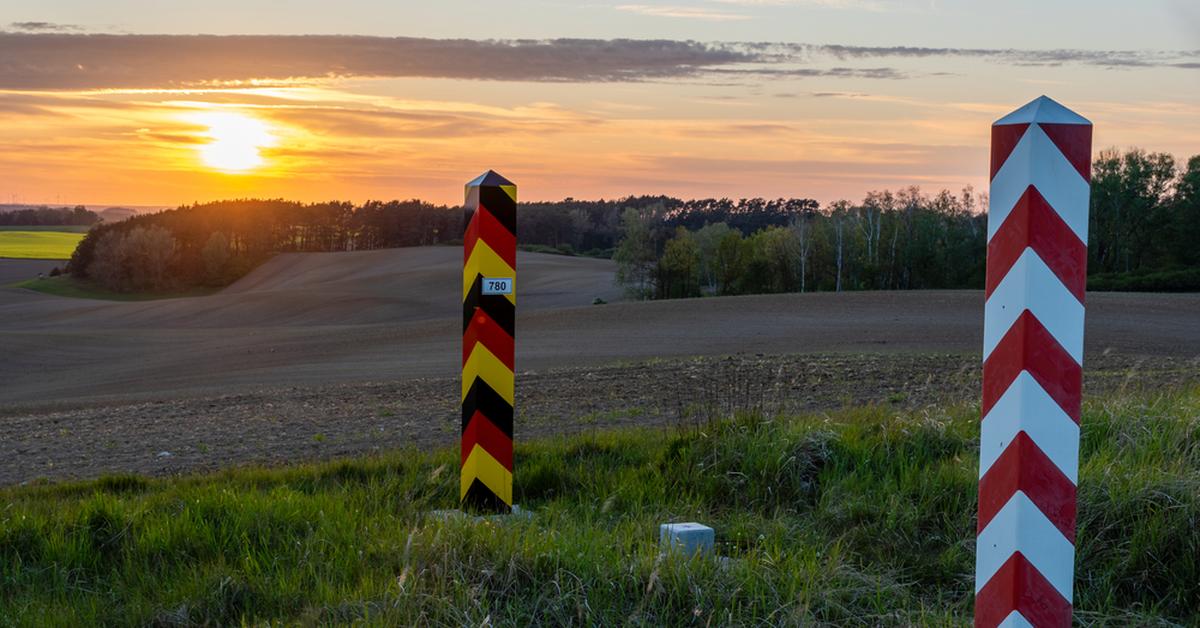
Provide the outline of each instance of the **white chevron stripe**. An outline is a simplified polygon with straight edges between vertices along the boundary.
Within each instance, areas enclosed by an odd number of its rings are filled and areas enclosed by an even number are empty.
[[[981,427],[979,478],[982,478],[1004,451],[1015,439],[1020,431],[1024,431],[1032,440],[1074,484],[1078,484],[1079,439],[1080,428],[1028,372],[1022,371],[982,420]]]
[[[1024,618],[1024,616],[1018,611],[1014,610],[996,628],[1034,628],[1033,624]]]
[[[1015,552],[1020,551],[1024,556],[1069,603],[1072,599],[1072,587],[1074,567],[1074,546],[1021,490],[1017,492],[977,537],[976,576],[976,594],[988,583],[998,570]]]
[[[984,345],[983,355],[985,361],[1024,310],[1028,309],[1075,360],[1082,365],[1083,353],[1084,307],[1032,249],[1027,247],[987,300],[985,306]]]
[[[1046,200],[1081,240],[1087,242],[1090,185],[1037,124],[1032,123],[991,182],[988,223],[988,241],[992,238],[1030,184],[1034,185]]]

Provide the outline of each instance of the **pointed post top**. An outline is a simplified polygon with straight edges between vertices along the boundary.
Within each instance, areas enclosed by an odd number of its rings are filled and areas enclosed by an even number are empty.
[[[466,187],[493,186],[499,187],[510,186],[516,185],[504,177],[490,169],[468,183]]]
[[[994,122],[993,126],[999,126],[1036,123],[1092,125],[1090,121],[1067,108],[1050,98],[1043,95]]]

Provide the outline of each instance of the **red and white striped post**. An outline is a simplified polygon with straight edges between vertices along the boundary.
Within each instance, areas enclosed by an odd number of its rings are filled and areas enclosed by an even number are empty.
[[[1044,95],[994,123],[992,128],[990,201],[989,205],[977,552],[975,626],[1071,626],[1079,443],[1092,124]]]

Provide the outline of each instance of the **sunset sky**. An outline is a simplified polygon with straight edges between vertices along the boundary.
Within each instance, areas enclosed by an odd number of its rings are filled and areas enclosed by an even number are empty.
[[[859,198],[867,191],[916,184],[928,191],[985,186],[990,122],[1040,94],[1048,95],[1094,121],[1096,148],[1137,146],[1186,158],[1200,152],[1200,4],[1192,0],[1096,1],[677,0],[463,2],[210,0],[164,4],[149,0],[5,2],[0,18],[0,202],[168,205],[235,197],[279,197],[301,200],[420,198],[441,203],[461,203],[463,183],[491,167],[519,184],[522,200],[613,197],[645,193],[683,196]]]

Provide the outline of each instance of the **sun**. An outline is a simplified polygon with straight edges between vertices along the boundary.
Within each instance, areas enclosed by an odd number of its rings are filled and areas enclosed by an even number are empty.
[[[269,126],[263,121],[244,114],[231,112],[206,112],[193,116],[194,121],[207,127],[207,131],[201,134],[210,140],[198,146],[200,157],[204,164],[214,169],[229,173],[243,173],[262,166],[265,162],[260,149],[275,145],[277,141]]]

